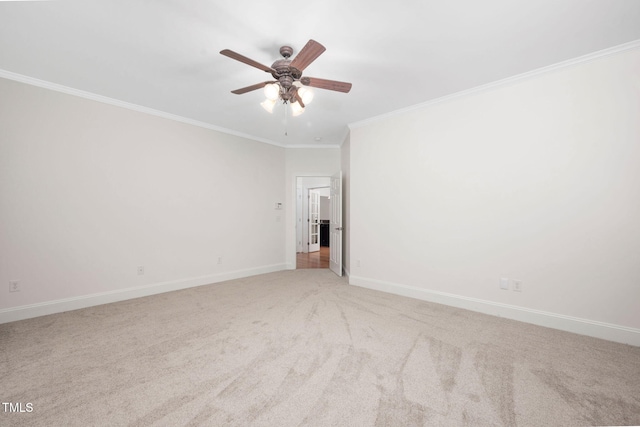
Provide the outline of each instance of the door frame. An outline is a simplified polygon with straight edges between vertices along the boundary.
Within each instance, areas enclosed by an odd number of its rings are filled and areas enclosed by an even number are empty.
[[[299,196],[304,197],[304,191],[300,195],[298,191],[298,179],[307,178],[326,178],[329,183],[327,186],[330,186],[330,182],[331,176],[336,172],[330,172],[326,173],[294,173],[291,187],[291,207],[290,211],[293,219],[289,223],[293,230],[292,237],[289,233],[290,238],[287,251],[287,261],[288,269],[293,269],[294,271],[297,267],[296,255],[298,251],[298,240],[297,230],[299,226],[298,219],[298,209],[303,209],[303,206],[301,202],[299,204]],[[302,224],[301,227],[306,227],[306,224]],[[318,187],[325,187],[323,185]]]

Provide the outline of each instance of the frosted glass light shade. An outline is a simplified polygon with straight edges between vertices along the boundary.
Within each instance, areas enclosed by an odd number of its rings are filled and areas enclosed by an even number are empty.
[[[297,116],[303,113],[304,112],[304,108],[297,102],[291,104],[292,116]]]
[[[302,100],[305,105],[309,104],[313,100],[314,94],[312,89],[303,86],[298,89],[298,93]]]
[[[276,83],[272,83],[264,86],[264,93],[268,100],[270,100],[274,101],[278,99],[280,92],[280,88],[278,84]]]
[[[273,100],[267,99],[260,104],[264,109],[270,113],[272,113],[275,105],[276,104],[276,100]]]

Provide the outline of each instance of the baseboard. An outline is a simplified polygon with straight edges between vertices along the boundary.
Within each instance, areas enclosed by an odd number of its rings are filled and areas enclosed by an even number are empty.
[[[286,264],[277,264],[248,269],[239,270],[197,277],[157,283],[129,288],[50,301],[0,310],[0,324],[46,315],[64,312],[99,305],[158,294],[173,291],[215,283],[262,274],[280,271],[286,268]]]
[[[349,284],[375,290],[446,305],[542,326],[621,343],[640,346],[640,329],[633,328],[547,312],[484,300],[439,292],[411,286],[387,282],[356,276],[349,276]]]

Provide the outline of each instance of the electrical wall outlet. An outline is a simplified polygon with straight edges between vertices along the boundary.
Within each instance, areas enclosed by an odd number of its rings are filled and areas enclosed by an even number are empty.
[[[138,266],[137,269],[137,274],[140,275],[144,275],[144,266]]]
[[[514,280],[513,283],[513,291],[520,292],[522,292],[522,281],[520,280]]]
[[[222,256],[219,256],[217,262],[217,264],[222,264],[223,258]]]
[[[10,280],[9,283],[9,292],[19,292],[20,290],[20,282],[16,280]]]

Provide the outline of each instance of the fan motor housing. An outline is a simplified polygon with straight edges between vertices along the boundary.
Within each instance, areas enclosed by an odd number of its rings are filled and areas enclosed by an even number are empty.
[[[279,59],[273,63],[271,68],[276,71],[272,74],[275,79],[278,79],[282,76],[291,76],[295,80],[299,79],[302,74],[299,70],[295,68],[290,66],[291,60],[287,59]]]
[[[291,87],[293,83],[294,79],[291,76],[287,75],[283,75],[278,78],[278,81],[283,88],[287,89]]]

